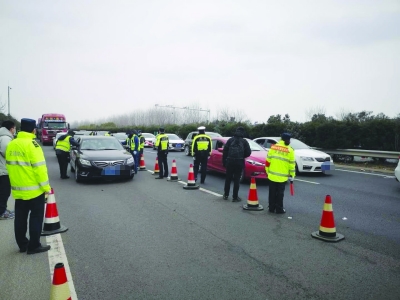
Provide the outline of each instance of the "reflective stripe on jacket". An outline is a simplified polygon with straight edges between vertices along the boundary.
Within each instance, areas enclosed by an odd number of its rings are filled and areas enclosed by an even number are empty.
[[[208,135],[204,134],[199,134],[197,135],[196,135],[194,139],[193,139],[191,151],[192,155],[193,156],[200,152],[203,153],[203,151],[208,153],[207,154],[209,157],[211,154],[211,143],[212,143],[211,139]]]
[[[50,187],[46,164],[42,148],[40,146],[34,139],[35,135],[31,133],[21,131],[18,133],[17,138],[9,143],[6,152],[6,162],[10,180],[12,195],[14,199],[30,200],[44,193],[50,191]]]
[[[164,133],[160,133],[162,134],[158,134],[156,138],[156,147],[158,147],[158,151],[167,151],[168,149],[169,144],[169,140],[168,136]]]
[[[268,175],[268,179],[275,182],[283,182],[287,181],[290,176],[295,177],[295,160],[294,151],[292,147],[285,145],[283,139],[276,144],[272,146],[268,152],[266,160],[266,165],[265,170]]]
[[[57,140],[56,146],[56,150],[61,150],[66,152],[70,152],[71,147],[70,142],[70,138],[73,136],[67,135],[64,140]]]

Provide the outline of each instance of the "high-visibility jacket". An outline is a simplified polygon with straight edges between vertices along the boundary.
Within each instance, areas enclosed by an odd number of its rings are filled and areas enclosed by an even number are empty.
[[[283,182],[287,181],[290,176],[294,178],[295,176],[295,157],[293,148],[289,146],[285,145],[283,139],[276,144],[271,146],[270,150],[268,152],[266,160],[266,165],[265,170],[268,175],[268,179],[275,182]]]
[[[145,139],[143,136],[140,136],[139,139],[140,139],[139,146],[139,151],[142,151],[144,149]]]
[[[56,146],[56,150],[61,150],[66,152],[70,152],[71,147],[70,142],[70,138],[73,136],[68,135],[62,140],[57,140]]]
[[[110,136],[110,134],[108,133],[106,133],[105,136]]]
[[[17,138],[13,140],[8,144],[6,152],[6,165],[9,175],[11,187],[12,195],[14,199],[30,200],[46,192],[50,192],[51,187],[50,187],[46,163],[42,149],[39,144],[35,141],[35,135],[31,133],[21,131],[18,133]]]
[[[211,156],[211,146],[212,142],[210,137],[208,135],[204,134],[199,134],[195,136],[192,143],[191,152],[192,156],[195,156],[196,154],[207,153],[207,156]]]
[[[130,139],[128,136],[126,139],[126,145],[129,150],[130,148]]]
[[[165,134],[165,133],[161,133],[157,135],[156,140],[156,145],[155,145],[158,149],[158,151],[167,151],[169,146],[169,140],[168,135]]]
[[[138,151],[139,147],[139,140],[136,134],[133,134],[130,142],[130,147],[131,151]]]

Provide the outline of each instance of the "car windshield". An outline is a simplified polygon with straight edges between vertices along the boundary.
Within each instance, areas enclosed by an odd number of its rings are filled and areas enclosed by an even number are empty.
[[[124,149],[118,140],[114,138],[102,138],[96,139],[98,138],[94,139],[87,139],[83,140],[81,145],[80,150],[124,150]]]
[[[62,129],[67,128],[67,127],[65,122],[44,122],[44,126],[43,126],[44,128],[53,129]]]
[[[155,136],[149,133],[142,133],[142,137],[143,136],[146,138],[155,138]]]
[[[117,133],[113,134],[113,136],[120,140],[126,140],[126,139],[128,136],[124,133]]]
[[[252,151],[265,151],[265,149],[255,142],[251,140],[247,139],[246,139],[248,142]]]
[[[290,142],[290,146],[295,150],[306,149],[310,149],[310,147],[304,143],[296,139],[291,139]]]
[[[211,138],[216,137],[223,137],[218,133],[211,132],[207,132],[205,133],[211,137]]]
[[[172,134],[167,134],[167,135],[170,141],[171,140],[180,140],[182,139],[177,136],[178,135]]]

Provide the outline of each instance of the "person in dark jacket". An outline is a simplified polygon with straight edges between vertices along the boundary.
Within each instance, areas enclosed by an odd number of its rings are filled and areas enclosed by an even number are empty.
[[[70,158],[70,153],[71,145],[74,146],[79,146],[79,144],[75,141],[73,137],[75,135],[75,131],[69,130],[67,134],[60,136],[56,143],[56,155],[58,160],[60,171],[60,175],[61,179],[66,179],[70,178],[67,174],[67,169]]]
[[[240,179],[244,166],[244,159],[251,155],[251,149],[248,141],[244,138],[245,132],[243,127],[238,127],[233,137],[228,140],[223,149],[223,165],[226,169],[226,177],[225,182],[223,199],[227,200],[229,195],[231,182],[233,178],[234,183],[233,192],[233,202],[238,202],[242,200],[238,196]]]

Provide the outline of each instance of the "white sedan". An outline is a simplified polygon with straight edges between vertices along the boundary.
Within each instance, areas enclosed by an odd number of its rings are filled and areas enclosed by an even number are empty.
[[[395,172],[394,170],[396,180],[400,182],[400,155],[399,157],[399,161],[397,166],[395,170]]]
[[[175,134],[166,133],[167,137],[168,135],[169,143],[169,151],[184,151],[184,144],[185,142],[180,137]],[[154,142],[153,149],[156,149],[155,143]]]
[[[295,150],[296,172],[322,172],[321,167],[323,163],[328,162],[330,163],[330,170],[334,169],[333,161],[330,155],[321,151],[313,149],[299,140],[292,138],[290,140],[290,146]],[[272,145],[276,144],[276,143],[282,139],[278,137],[261,137],[253,140],[266,149],[270,149]]]

